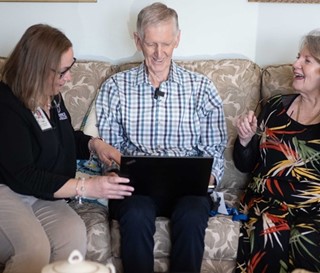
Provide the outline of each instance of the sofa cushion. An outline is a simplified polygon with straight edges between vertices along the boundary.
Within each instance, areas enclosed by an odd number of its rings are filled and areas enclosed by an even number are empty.
[[[111,256],[111,248],[110,231],[108,223],[108,211],[106,207],[93,200],[93,201],[85,200],[83,204],[79,204],[77,200],[72,200],[69,204],[80,216],[86,225],[88,242],[87,249],[86,260],[96,261],[100,263],[106,264],[110,260]]]
[[[205,75],[213,81],[222,99],[227,126],[228,141],[224,156],[225,158],[225,172],[222,180],[217,190],[224,192],[226,202],[231,206],[237,206],[237,202],[239,195],[246,186],[248,179],[248,175],[240,172],[235,168],[232,156],[233,144],[237,135],[234,124],[238,116],[253,108],[260,99],[260,86],[261,70],[259,66],[249,60],[239,59],[224,59],[222,60],[215,60],[184,62],[180,62],[181,65],[191,70]]]
[[[261,98],[269,98],[274,95],[281,94],[289,94],[294,92],[292,87],[293,75],[292,64],[285,64],[281,65],[272,65],[265,67],[262,71],[262,77]]]
[[[208,225],[205,236],[205,250],[203,259],[210,260],[235,260],[238,243],[239,228],[240,222],[231,220],[231,217],[218,215],[214,217],[209,217]],[[156,221],[156,231],[154,237],[155,246],[154,249],[154,258],[169,258],[171,246],[170,235],[170,222],[168,218],[162,217],[158,217]],[[116,220],[112,220],[111,225],[111,246],[112,256],[120,258],[120,237],[119,224]]]
[[[81,125],[86,114],[96,95],[99,88],[102,83],[109,75],[113,73],[112,70],[113,66],[105,62],[93,61],[77,61],[72,68],[72,80],[66,83],[61,92],[65,101],[66,106],[71,116],[73,128],[77,130],[80,129]]]
[[[241,59],[224,59],[220,60],[190,61],[178,62],[183,66],[188,69],[205,75],[213,81],[222,99],[227,126],[228,141],[224,155],[225,159],[225,171],[221,183],[216,190],[224,192],[226,203],[230,206],[237,206],[239,196],[247,185],[248,175],[240,172],[235,168],[232,156],[233,144],[237,135],[234,124],[238,116],[253,108],[260,99],[260,88],[261,70],[259,66],[249,60]]]
[[[201,269],[201,273],[234,273],[235,266],[236,264],[235,260],[203,260],[202,263]],[[169,262],[170,262],[168,258],[155,258],[154,263],[154,272],[169,272]],[[117,258],[118,257],[113,257],[111,261],[115,266],[116,268],[116,272],[118,273],[122,273],[123,271],[122,262],[121,264],[121,259]]]

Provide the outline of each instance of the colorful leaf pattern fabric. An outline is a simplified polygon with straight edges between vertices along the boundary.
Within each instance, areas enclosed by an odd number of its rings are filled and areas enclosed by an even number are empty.
[[[250,273],[254,272],[261,273],[291,272],[295,268],[304,268],[314,272],[320,272],[320,124],[310,125],[303,125],[290,118],[293,113],[287,113],[287,109],[298,95],[279,95],[272,98],[267,102],[260,118],[261,122],[257,133],[259,137],[257,163],[252,171],[252,179],[242,199],[240,206],[240,212],[249,215],[249,220],[243,223],[240,234],[237,261],[237,273]],[[235,153],[242,153],[239,142],[235,147]],[[245,156],[240,165],[246,165]]]

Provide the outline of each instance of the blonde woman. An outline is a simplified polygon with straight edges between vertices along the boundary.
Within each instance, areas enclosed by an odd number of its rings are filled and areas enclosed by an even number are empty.
[[[38,24],[28,28],[16,46],[4,67],[0,84],[0,122],[1,126],[0,143],[0,266],[7,273],[40,273],[43,266],[54,261],[67,259],[72,250],[77,249],[85,256],[86,250],[86,234],[85,225],[77,214],[69,207],[64,198],[74,197],[119,198],[130,195],[133,188],[119,183],[127,183],[127,179],[116,177],[99,177],[78,180],[74,178],[76,169],[76,158],[89,158],[90,150],[96,152],[100,159],[107,163],[111,160],[119,161],[120,155],[118,151],[97,138],[92,138],[74,130],[71,125],[70,117],[60,94],[61,87],[71,79],[70,69],[75,62],[71,41],[60,31],[47,25]]]
[[[316,30],[306,35],[301,44],[297,59],[293,64],[294,79],[292,84],[297,93],[289,95],[279,95],[272,98],[268,101],[257,119],[253,111],[242,117],[237,121],[238,138],[235,143],[234,154],[234,160],[237,168],[244,172],[251,172],[253,177],[243,198],[240,206],[241,212],[248,215],[248,220],[242,227],[240,235],[237,261],[237,272],[263,272],[267,273],[282,272],[290,272],[296,268],[302,268],[314,272],[320,272],[320,32]]]

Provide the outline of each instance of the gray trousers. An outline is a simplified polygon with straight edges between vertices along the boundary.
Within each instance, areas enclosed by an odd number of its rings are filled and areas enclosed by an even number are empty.
[[[40,273],[42,268],[49,263],[60,260],[67,260],[71,251],[77,248],[85,258],[87,241],[85,224],[76,213],[64,200],[54,201],[47,201],[35,198],[17,194],[6,186],[0,184],[0,272],[7,273]]]

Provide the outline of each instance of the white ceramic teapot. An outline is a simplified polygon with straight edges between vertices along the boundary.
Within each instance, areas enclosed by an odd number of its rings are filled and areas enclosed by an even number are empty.
[[[42,269],[41,273],[115,273],[115,267],[111,264],[107,264],[106,266],[95,262],[84,261],[82,254],[77,250],[73,250],[68,259],[68,261],[58,261],[51,264],[47,265]]]

